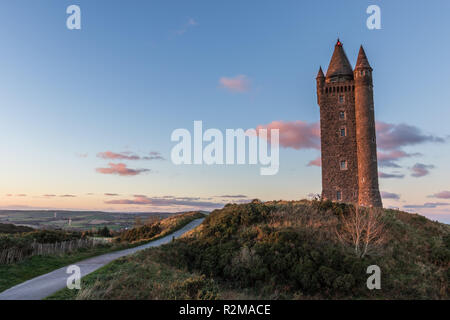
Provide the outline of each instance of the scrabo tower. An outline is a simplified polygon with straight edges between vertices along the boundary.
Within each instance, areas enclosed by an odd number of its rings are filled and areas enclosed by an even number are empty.
[[[356,203],[362,206],[371,207],[381,207],[382,203],[379,190],[378,179],[376,141],[373,94],[372,69],[361,45],[355,69],[353,70],[343,48],[342,44],[338,39],[325,77],[321,68],[317,77],[317,96],[320,109],[321,142],[322,164],[322,197],[329,200]]]

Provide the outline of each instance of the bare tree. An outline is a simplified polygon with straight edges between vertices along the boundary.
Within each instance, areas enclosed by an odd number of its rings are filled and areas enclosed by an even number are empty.
[[[343,214],[341,216],[341,222],[336,229],[336,234],[338,238],[342,243],[353,246],[356,255],[362,258],[373,250],[377,249],[385,242],[386,238],[384,232],[385,226],[382,220],[383,209],[373,208],[366,208],[355,206],[357,207],[351,207],[350,211],[347,215]]]

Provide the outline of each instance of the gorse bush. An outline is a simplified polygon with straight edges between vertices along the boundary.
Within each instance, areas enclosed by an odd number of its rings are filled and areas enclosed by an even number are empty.
[[[123,232],[120,236],[120,241],[134,242],[134,241],[153,238],[153,237],[161,232],[161,227],[159,223],[155,223],[150,225],[145,225],[128,230]]]
[[[243,205],[230,204],[210,214],[196,233],[168,245],[161,251],[160,258],[164,263],[186,269],[191,272],[198,272],[238,288],[253,288],[273,292],[282,292],[288,295],[334,298],[357,297],[382,297],[448,298],[449,234],[448,226],[430,221],[423,217],[388,210],[382,212],[362,211],[350,205],[325,201],[309,201],[290,202],[278,201],[263,203],[254,201]],[[383,270],[383,291],[369,291],[366,286],[367,267],[376,264]],[[356,251],[352,233],[356,230],[361,238]],[[350,241],[344,241],[337,235],[347,236]],[[347,227],[354,221],[359,221],[355,226]],[[374,236],[375,229],[379,232]]]

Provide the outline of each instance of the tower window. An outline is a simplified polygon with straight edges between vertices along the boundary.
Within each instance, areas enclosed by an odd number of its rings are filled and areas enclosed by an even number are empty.
[[[342,160],[340,163],[340,169],[343,170],[347,170],[347,162],[346,160]]]
[[[339,103],[344,103],[344,99],[345,101],[344,96],[344,95],[339,95]]]
[[[339,116],[339,117],[341,120],[345,120],[346,119],[346,115],[345,111],[340,111]]]
[[[346,132],[346,128],[345,127],[340,129],[340,133],[341,137],[345,137],[347,135]]]
[[[337,191],[336,196],[337,200],[340,201],[342,200],[342,195],[341,191]]]

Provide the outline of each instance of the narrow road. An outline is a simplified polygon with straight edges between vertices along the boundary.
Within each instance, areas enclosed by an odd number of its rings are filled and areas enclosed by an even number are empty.
[[[66,287],[67,283],[67,278],[71,275],[66,273],[67,266],[34,278],[8,289],[0,294],[0,300],[38,300],[43,299],[56,292]],[[168,243],[175,237],[176,238],[196,227],[204,220],[202,219],[196,219],[181,229],[167,236],[141,246],[105,254],[98,256],[76,263],[71,264],[80,267],[82,277],[93,272],[103,266],[114,260],[124,256],[132,254],[138,251]]]

